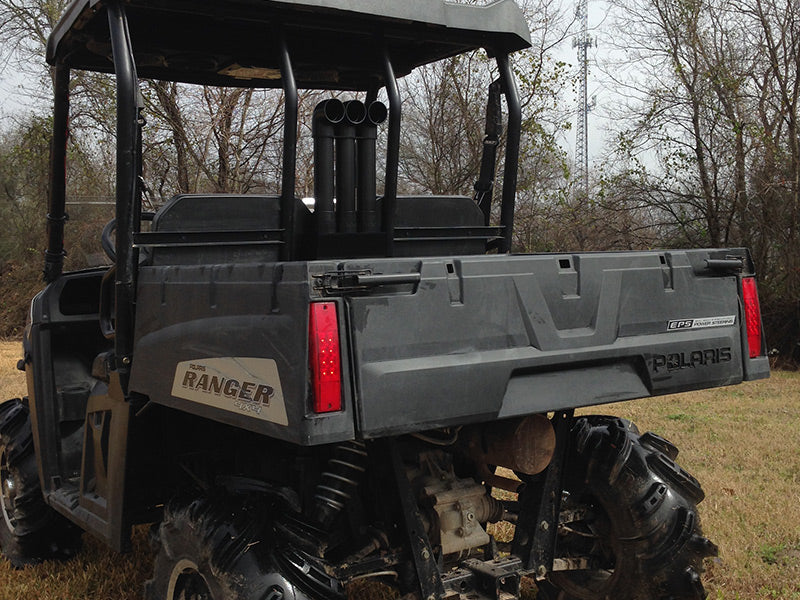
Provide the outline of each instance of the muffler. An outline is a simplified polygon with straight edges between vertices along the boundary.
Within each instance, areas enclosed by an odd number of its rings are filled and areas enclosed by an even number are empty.
[[[516,492],[520,482],[496,475],[490,467],[503,466],[521,475],[534,475],[543,471],[550,463],[555,451],[556,439],[555,432],[550,421],[545,415],[539,414],[520,418],[511,419],[465,428],[460,435],[460,441],[463,445],[465,453],[477,464],[485,480],[493,486]]]

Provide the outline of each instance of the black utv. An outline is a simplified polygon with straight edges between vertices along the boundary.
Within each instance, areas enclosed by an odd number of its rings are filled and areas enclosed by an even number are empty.
[[[747,249],[518,255],[510,254],[522,113],[509,55],[530,45],[527,23],[512,0],[477,6],[430,0],[74,0],[50,36],[47,58],[54,70],[55,99],[44,289],[33,299],[20,368],[26,371],[29,396],[0,404],[0,547],[14,566],[72,554],[85,530],[119,551],[128,550],[132,525],[151,523],[159,549],[146,599],[334,600],[367,588],[411,599],[517,599],[522,579],[536,582],[540,600],[695,600],[704,597],[701,562],[716,549],[700,532],[696,506],[704,497],[699,483],[675,463],[676,446],[617,417],[573,415],[575,408],[740,382],[769,376],[753,265]],[[277,195],[178,194],[149,216],[143,210],[141,78],[208,85],[282,89],[285,102],[281,189]],[[486,142],[474,197],[397,195],[402,98],[396,80],[419,66],[481,48],[494,60],[497,80],[488,87]],[[117,88],[116,218],[102,234],[113,267],[62,273],[70,73],[75,69],[114,74]],[[312,212],[295,194],[299,89],[336,90],[313,111],[314,203]],[[486,525],[505,521],[514,525],[513,540],[496,540]],[[495,164],[502,158],[502,185],[495,185]]]

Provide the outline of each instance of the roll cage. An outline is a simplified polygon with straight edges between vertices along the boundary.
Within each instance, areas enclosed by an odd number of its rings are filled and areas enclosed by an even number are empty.
[[[295,174],[299,88],[365,91],[369,103],[383,86],[388,98],[388,133],[380,232],[354,234],[381,247],[385,256],[393,256],[400,137],[401,103],[397,80],[419,66],[482,47],[496,60],[500,79],[489,88],[487,139],[476,196],[488,224],[500,112],[500,91],[505,96],[508,113],[498,252],[510,251],[521,124],[521,108],[508,54],[530,46],[527,23],[513,0],[500,0],[485,6],[468,6],[433,0],[395,2],[388,0],[282,0],[220,0],[199,2],[191,0],[74,0],[55,27],[47,46],[47,60],[54,68],[55,103],[53,147],[44,276],[49,283],[62,273],[66,183],[66,147],[68,131],[70,70],[75,69],[116,74],[117,99],[116,234],[116,268],[114,278],[116,367],[125,381],[131,359],[139,242],[146,234],[140,233],[142,178],[142,104],[138,84],[140,77],[198,84],[283,89],[285,112],[280,200],[281,210],[280,228],[276,233],[281,260],[290,261],[295,258]]]

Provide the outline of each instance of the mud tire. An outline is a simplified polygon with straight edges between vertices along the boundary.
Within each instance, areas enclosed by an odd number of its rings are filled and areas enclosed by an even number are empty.
[[[41,490],[37,461],[34,449],[29,409],[19,398],[0,403],[0,550],[16,569],[50,559],[64,560],[73,557],[81,547],[81,530],[67,520],[46,504]]]
[[[572,431],[572,446],[566,471],[565,500],[562,509],[584,510],[585,518],[571,523],[562,523],[555,556],[592,556],[596,569],[554,572],[540,586],[539,599],[558,600],[701,600],[707,597],[700,578],[704,557],[716,555],[717,549],[701,532],[696,505],[705,497],[698,481],[675,463],[677,448],[666,440],[648,432],[641,436],[634,425],[624,419],[597,416],[577,419]]]
[[[163,521],[154,532],[154,542],[158,547],[153,576],[145,585],[145,600],[309,600],[278,572],[270,539],[271,533],[266,511],[257,503],[230,496],[220,496],[213,498],[203,497],[188,501],[174,501],[166,508]]]

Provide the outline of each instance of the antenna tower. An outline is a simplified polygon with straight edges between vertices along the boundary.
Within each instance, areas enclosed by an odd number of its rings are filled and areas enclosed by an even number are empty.
[[[595,97],[589,101],[587,88],[588,78],[588,48],[596,44],[588,32],[588,0],[577,0],[576,13],[576,18],[580,26],[580,33],[573,40],[573,47],[577,48],[578,60],[581,71],[579,83],[579,102],[576,132],[576,156],[575,160],[576,172],[576,178],[579,182],[578,195],[588,200],[589,183],[588,172],[588,114],[595,105]]]

